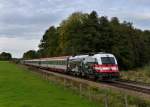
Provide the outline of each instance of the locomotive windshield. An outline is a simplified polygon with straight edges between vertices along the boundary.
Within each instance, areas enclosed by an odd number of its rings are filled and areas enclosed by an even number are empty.
[[[114,57],[101,57],[102,64],[115,64],[115,60]]]

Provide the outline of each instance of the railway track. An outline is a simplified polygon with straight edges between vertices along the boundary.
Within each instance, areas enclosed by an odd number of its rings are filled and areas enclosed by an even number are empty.
[[[143,85],[130,81],[131,82],[121,81],[112,81],[108,83],[110,84],[108,85],[116,86],[117,87],[126,89],[135,91],[140,92],[147,94],[149,94],[150,96],[150,86],[148,85]]]
[[[143,85],[149,87],[150,87],[150,84],[148,83],[141,82],[137,81],[128,80],[124,79],[121,79],[118,81],[123,82],[130,83],[139,85]]]

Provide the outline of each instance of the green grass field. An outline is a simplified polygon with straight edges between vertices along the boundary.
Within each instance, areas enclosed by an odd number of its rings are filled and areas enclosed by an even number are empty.
[[[54,84],[42,79],[40,76],[34,73],[30,72],[26,69],[21,67],[18,67],[17,65],[7,62],[0,62],[0,107],[98,107],[98,105],[83,98],[81,98],[77,95],[71,91],[68,90],[64,90],[63,87],[58,86],[54,85]]]

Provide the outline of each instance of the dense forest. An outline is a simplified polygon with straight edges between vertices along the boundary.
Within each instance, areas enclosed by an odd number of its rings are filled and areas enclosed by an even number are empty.
[[[0,61],[12,60],[10,59],[12,59],[12,55],[9,53],[4,52],[0,53]]]
[[[37,51],[31,50],[23,54],[24,59],[29,59],[43,57],[50,57],[64,55],[71,55],[87,53],[92,52],[106,52],[114,54],[117,57],[120,67],[124,69],[130,69],[143,66],[144,65],[149,63],[150,61],[150,31],[146,30],[142,30],[135,28],[132,24],[132,23],[126,21],[120,22],[118,18],[117,17],[113,17],[109,19],[105,16],[103,16],[99,17],[97,13],[93,10],[92,12],[88,14],[89,13],[76,12],[72,14],[66,19],[61,22],[59,26],[55,27],[56,26],[50,26],[46,31],[39,45],[39,50]]]

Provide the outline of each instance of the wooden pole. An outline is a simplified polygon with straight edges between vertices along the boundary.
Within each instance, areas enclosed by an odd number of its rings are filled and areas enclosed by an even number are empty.
[[[88,87],[89,97],[90,102],[91,100],[91,92],[90,87]]]
[[[105,100],[105,107],[108,107],[108,93],[106,91]]]
[[[125,103],[124,101],[125,104],[125,107],[128,107],[128,103],[127,96],[125,93],[124,98]]]
[[[80,82],[79,86],[80,98],[82,95],[82,84]]]
[[[64,77],[64,83],[63,81],[64,87],[65,90],[66,83],[66,79]]]

